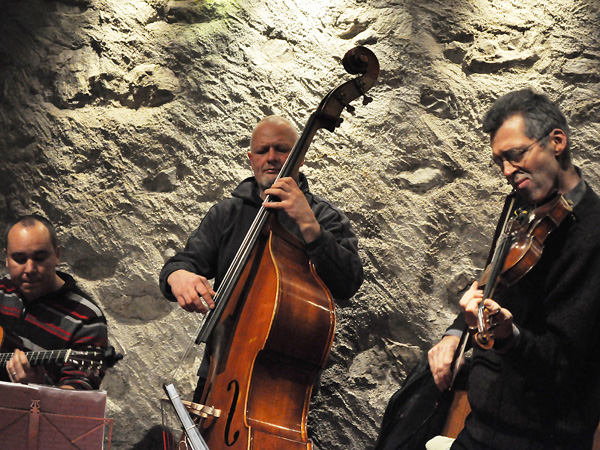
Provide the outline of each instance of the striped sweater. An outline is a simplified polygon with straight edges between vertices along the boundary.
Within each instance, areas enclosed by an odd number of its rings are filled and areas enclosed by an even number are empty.
[[[32,351],[67,349],[78,349],[85,350],[90,346],[106,348],[108,344],[106,319],[100,309],[93,300],[79,289],[71,276],[61,272],[56,273],[66,282],[60,289],[29,302],[20,296],[9,278],[0,278],[0,323],[6,335],[14,335],[20,339],[25,349]],[[68,385],[82,390],[98,389],[104,375],[103,371],[82,369],[68,365],[46,365],[46,379],[48,384],[58,386]],[[13,351],[5,345],[9,339],[5,337],[2,347],[2,352]],[[0,378],[8,380],[6,369],[1,369]]]

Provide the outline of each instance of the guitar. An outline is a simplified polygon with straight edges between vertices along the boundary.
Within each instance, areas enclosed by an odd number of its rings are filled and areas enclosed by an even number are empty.
[[[119,360],[123,358],[122,354],[116,352],[114,348],[110,347],[106,349],[95,347],[89,347],[89,350],[78,350],[68,349],[28,352],[25,353],[31,366],[56,364],[57,365],[71,365],[78,369],[83,370],[87,369],[94,370],[113,367]],[[0,353],[0,368],[5,368],[7,363],[13,355],[13,353]]]
[[[31,366],[56,364],[57,365],[71,365],[78,369],[85,370],[85,369],[94,370],[114,367],[113,366],[124,357],[122,354],[115,351],[114,347],[103,348],[90,346],[84,350],[66,349],[51,350],[26,352],[25,354]],[[10,339],[11,343],[16,349],[23,346],[14,346],[16,339],[11,336],[5,336],[4,331],[0,326],[0,345],[4,349],[7,340]],[[5,369],[8,362],[14,353],[0,353],[0,368]]]

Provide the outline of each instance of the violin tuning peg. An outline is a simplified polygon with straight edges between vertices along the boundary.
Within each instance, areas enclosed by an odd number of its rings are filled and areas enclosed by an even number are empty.
[[[354,113],[355,109],[355,107],[349,104],[347,106],[346,104],[346,109],[352,114]]]
[[[373,100],[373,98],[366,95],[364,95],[363,98],[363,105],[366,105],[372,102]]]

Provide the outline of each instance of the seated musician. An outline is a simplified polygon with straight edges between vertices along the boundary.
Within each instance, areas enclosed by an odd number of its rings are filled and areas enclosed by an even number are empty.
[[[509,93],[498,99],[484,117],[484,131],[490,133],[493,160],[513,188],[521,202],[535,208],[559,193],[573,206],[573,213],[547,236],[540,260],[518,281],[491,299],[483,299],[483,292],[475,282],[461,299],[462,318],[471,327],[476,326],[477,305],[482,301],[489,312],[494,344],[488,351],[475,345],[467,393],[472,410],[461,433],[451,446],[452,450],[510,449],[569,450],[591,449],[593,437],[600,418],[600,252],[600,199],[571,162],[569,126],[559,108],[545,96],[526,89]],[[442,390],[449,388],[452,356],[460,339],[450,331],[429,353],[430,366],[437,386]],[[459,318],[450,330],[462,330]]]
[[[275,181],[288,155],[299,136],[290,122],[281,117],[269,116],[259,122],[252,134],[248,158],[255,175],[242,181],[232,193],[232,197],[221,201],[211,208],[196,231],[190,237],[184,250],[167,261],[160,274],[160,288],[166,298],[177,303],[187,311],[205,313],[214,307],[212,297],[225,275],[250,226],[267,195],[277,196],[281,201],[263,205],[278,212],[279,222],[305,243],[307,253],[319,275],[336,299],[347,299],[356,293],[363,281],[363,271],[357,248],[357,239],[346,216],[328,201],[311,193],[305,176],[300,173]],[[194,402],[199,402],[208,369],[208,361],[205,357],[200,369],[198,386],[194,395]],[[214,287],[207,281],[214,278]]]
[[[37,352],[62,349],[72,349],[89,350],[89,346],[105,349],[107,345],[107,326],[105,317],[99,307],[79,289],[71,276],[56,270],[59,263],[61,249],[57,242],[55,228],[47,219],[36,215],[22,216],[8,227],[5,236],[5,256],[10,278],[0,278],[0,324],[3,330],[2,350],[17,341],[30,351]],[[17,348],[5,367],[0,370],[0,378],[4,381],[27,384],[32,383],[50,385],[68,389],[90,390],[99,388],[104,372],[97,369],[88,369],[70,364],[58,364],[57,359],[50,360],[48,365],[31,364],[25,352]]]

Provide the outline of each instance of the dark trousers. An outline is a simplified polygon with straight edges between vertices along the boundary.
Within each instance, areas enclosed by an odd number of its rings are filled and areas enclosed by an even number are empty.
[[[477,441],[470,435],[466,429],[463,429],[459,434],[449,450],[499,450],[483,443]],[[508,448],[503,450],[509,450]]]

